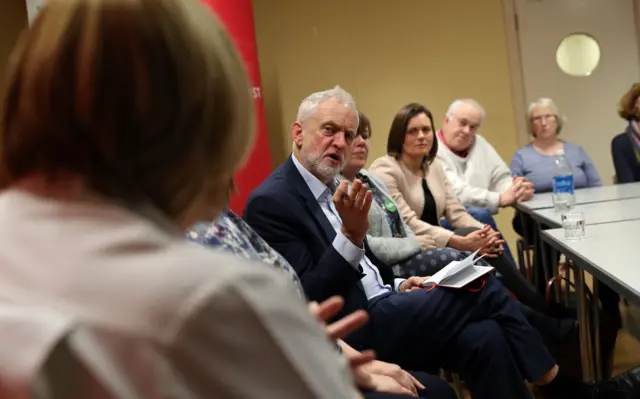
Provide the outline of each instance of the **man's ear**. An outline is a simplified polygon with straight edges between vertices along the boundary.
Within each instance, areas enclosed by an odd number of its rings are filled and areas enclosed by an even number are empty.
[[[297,121],[293,123],[291,130],[292,139],[296,146],[299,147],[302,145],[303,139],[303,127],[301,122]]]

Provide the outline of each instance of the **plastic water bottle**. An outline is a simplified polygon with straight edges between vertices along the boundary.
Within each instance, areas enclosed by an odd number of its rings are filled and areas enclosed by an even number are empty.
[[[553,194],[552,198],[554,204],[555,210],[561,212],[566,211],[572,208],[575,202],[574,184],[572,168],[564,156],[564,150],[558,150],[555,159],[555,172],[553,180]]]

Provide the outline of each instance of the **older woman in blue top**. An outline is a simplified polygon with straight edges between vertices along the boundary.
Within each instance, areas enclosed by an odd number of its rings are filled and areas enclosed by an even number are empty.
[[[550,98],[542,98],[530,104],[528,111],[528,125],[533,138],[533,142],[515,152],[510,166],[513,175],[526,177],[530,181],[534,183],[536,192],[548,192],[553,190],[553,181],[555,166],[555,154],[560,150],[564,150],[564,156],[572,167],[574,179],[574,185],[576,189],[590,187],[602,186],[602,182],[599,174],[592,161],[580,145],[564,141],[558,137],[562,129],[564,121],[555,103]],[[618,295],[607,287],[601,284],[600,298],[605,311],[614,318],[614,324],[619,325]],[[516,214],[513,225],[515,231],[522,235],[525,228],[521,223],[522,219]],[[538,288],[544,290],[545,286],[542,278],[538,279],[541,284]],[[542,267],[536,267],[535,271],[542,272]],[[539,262],[536,258],[536,266],[540,266]],[[532,228],[525,220],[528,229]]]
[[[516,151],[510,165],[511,171],[514,176],[523,176],[534,184],[536,193],[553,191],[553,179],[555,172],[555,157],[558,151],[563,150],[566,159],[572,167],[575,188],[583,188],[603,185],[599,174],[589,157],[580,145],[564,141],[558,138],[564,124],[564,119],[561,115],[555,103],[550,98],[541,98],[529,104],[527,121],[529,131],[533,137],[532,142]],[[519,234],[524,236],[525,230],[529,232],[529,236],[536,234],[531,218],[517,212],[513,220],[513,228]],[[538,288],[541,292],[545,291],[546,283],[542,274],[541,258],[536,257],[536,271],[540,273],[537,280],[539,284]],[[536,248],[539,254],[540,248]]]
[[[574,185],[576,189],[580,188],[601,186],[602,182],[599,174],[593,163],[582,147],[578,144],[567,142],[559,138],[564,122],[555,103],[550,98],[542,98],[530,104],[528,111],[528,122],[529,130],[533,137],[533,142],[516,151],[511,162],[511,171],[514,176],[523,176],[534,184],[536,193],[553,191],[553,179],[555,172],[555,154],[562,149],[565,157],[573,169]]]

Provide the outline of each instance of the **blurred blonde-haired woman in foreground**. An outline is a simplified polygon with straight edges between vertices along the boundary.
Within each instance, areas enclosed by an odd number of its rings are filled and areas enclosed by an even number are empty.
[[[288,287],[289,282],[272,271],[254,267],[235,257],[185,242],[181,230],[200,220],[213,218],[225,205],[228,183],[241,164],[253,140],[252,100],[243,65],[222,25],[197,0],[48,0],[30,30],[22,36],[9,62],[0,111],[0,298],[9,303],[45,306],[100,327],[146,339],[166,360],[162,370],[171,370],[182,387],[169,386],[178,397],[291,398],[352,398],[358,395],[344,365],[305,306]]]

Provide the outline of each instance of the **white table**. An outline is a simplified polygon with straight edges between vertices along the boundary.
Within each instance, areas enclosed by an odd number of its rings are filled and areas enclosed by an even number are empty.
[[[570,212],[583,212],[586,225],[592,225],[640,219],[640,198],[632,198],[630,199],[613,200],[604,202],[583,203],[575,206]],[[531,216],[537,221],[545,225],[553,227],[562,227],[561,216],[563,212],[558,212],[552,208],[533,210]]]
[[[535,194],[531,200],[527,201],[520,202],[515,204],[515,208],[523,212],[527,213],[531,213],[533,210],[553,207],[552,197],[552,193],[543,193],[539,194]]]
[[[576,190],[576,202],[575,211],[584,211],[586,224],[605,223],[633,219],[640,219],[640,202],[634,204],[630,203],[625,209],[617,208],[622,201],[636,198],[640,199],[640,183],[625,184],[590,188]],[[553,208],[551,193],[536,194],[530,201],[518,203],[515,207],[521,211],[520,216],[523,229],[523,240],[525,248],[531,248],[545,259],[544,253],[545,249],[539,238],[539,232],[546,226],[561,227],[561,213],[556,213]],[[546,280],[556,273],[555,268],[547,269],[549,265],[545,265],[544,276]],[[539,283],[539,274],[535,274],[536,283]],[[528,260],[529,255],[525,254]]]
[[[542,239],[563,254],[575,264],[575,282],[578,299],[578,309],[583,374],[590,380],[601,377],[599,332],[598,328],[592,329],[591,318],[598,325],[599,306],[598,301],[597,284],[594,284],[594,289],[591,309],[587,306],[585,293],[586,287],[584,277],[585,270],[594,277],[594,282],[601,281],[622,296],[635,303],[640,305],[640,267],[636,250],[638,229],[640,229],[640,220],[630,220],[618,222],[592,225],[586,227],[586,237],[580,240],[567,240],[564,235],[564,230],[560,228],[542,231]],[[596,331],[594,336],[591,331]]]
[[[576,204],[582,204],[602,202],[624,199],[635,198],[640,198],[640,183],[630,183],[608,186],[579,189],[575,191]],[[531,200],[518,203],[515,207],[524,213],[530,213],[535,210],[549,208],[553,208],[552,193],[543,193],[541,194],[535,194]]]
[[[626,298],[640,305],[640,259],[637,248],[638,244],[638,233],[640,229],[640,220],[631,220],[615,223],[597,224],[586,227],[586,238],[579,240],[565,240],[563,228],[543,230],[543,238],[559,251],[570,257],[582,268]]]

